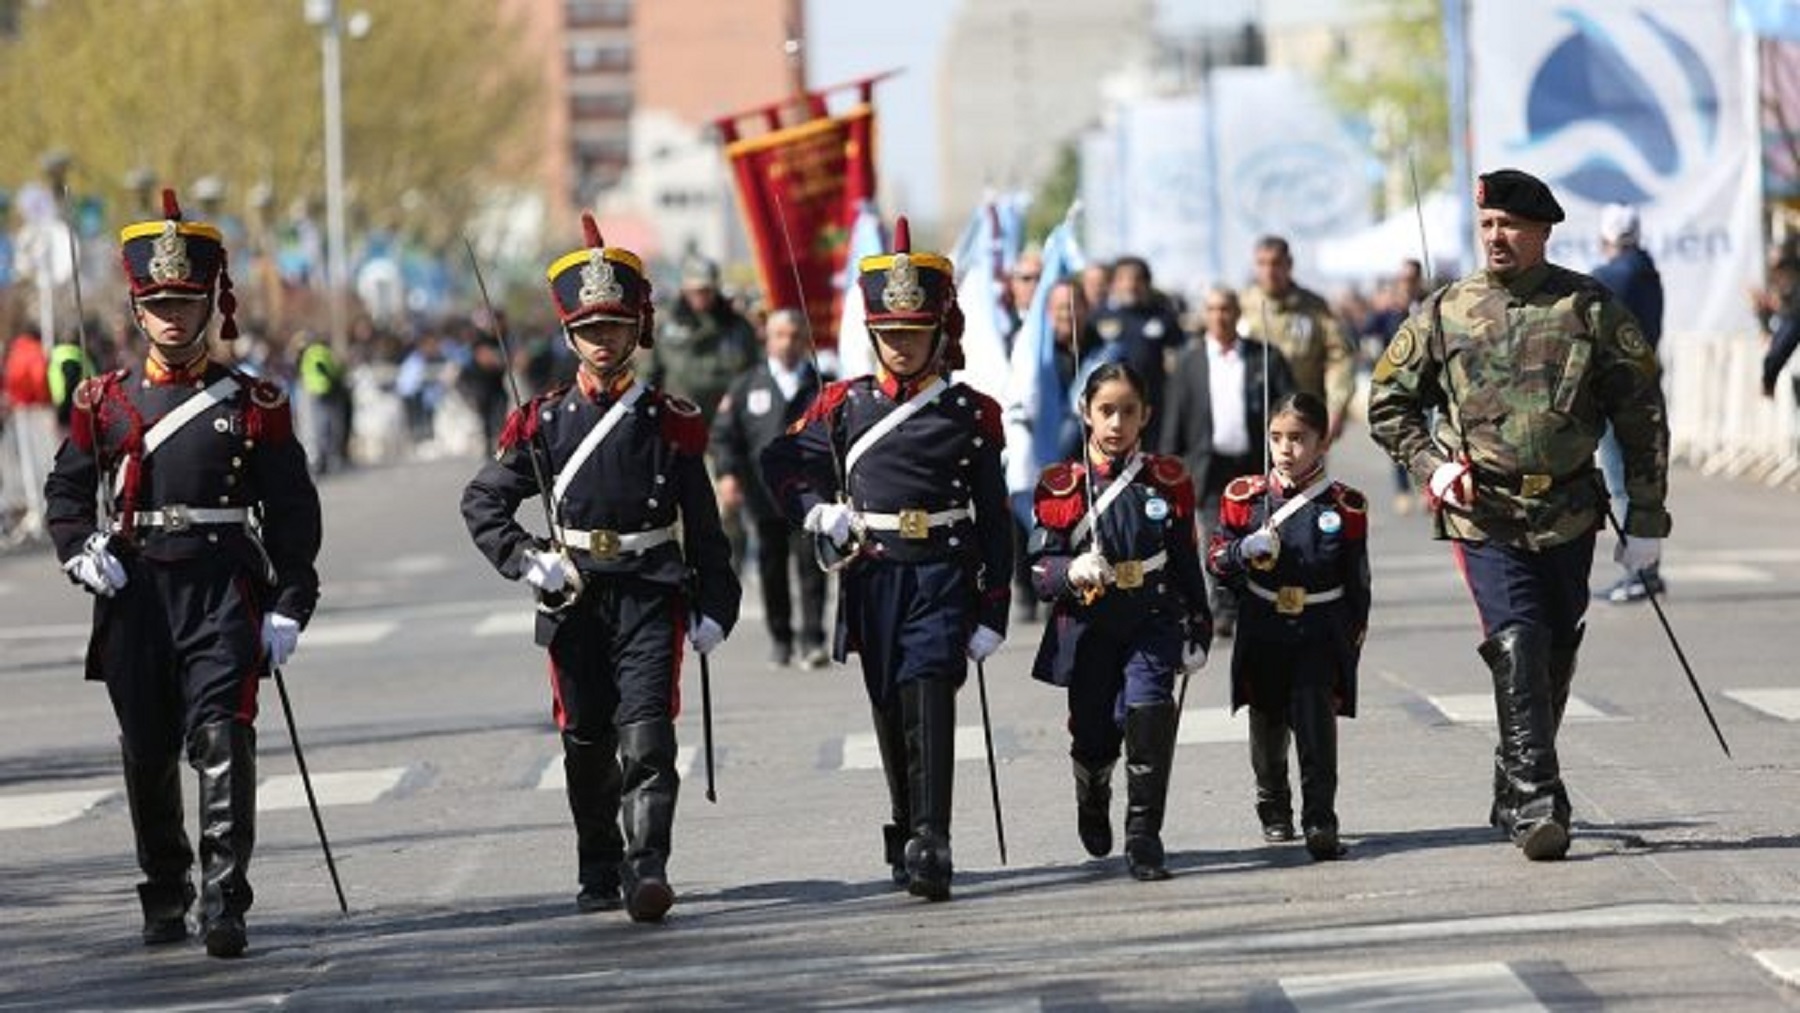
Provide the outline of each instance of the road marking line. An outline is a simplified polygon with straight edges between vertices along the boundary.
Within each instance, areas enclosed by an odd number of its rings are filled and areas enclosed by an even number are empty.
[[[4,796],[0,796],[0,830],[44,828],[69,822],[83,815],[96,806],[119,794],[116,789],[87,789]]]
[[[1248,742],[1248,721],[1241,716],[1235,715],[1227,708],[1207,708],[1183,712],[1181,717],[1177,740],[1178,744],[1211,744]]]
[[[562,754],[558,753],[546,757],[535,781],[535,791],[563,791],[566,787],[566,776]],[[693,776],[698,751],[695,747],[684,746],[678,748],[676,763],[677,772],[685,780]],[[722,751],[715,750],[715,765],[722,755]]]
[[[1758,951],[1753,955],[1760,964],[1788,985],[1800,987],[1800,949]]]
[[[450,569],[450,561],[448,557],[440,554],[420,554],[391,559],[377,566],[377,570],[386,575],[398,575],[419,576],[440,573]]]
[[[1726,690],[1724,695],[1753,709],[1785,721],[1800,721],[1800,689],[1742,689],[1738,690]]]
[[[1427,695],[1426,699],[1453,724],[1494,726],[1496,722],[1494,699],[1490,694],[1448,694],[1444,695]],[[1604,713],[1577,696],[1571,695],[1566,706],[1564,717],[1565,722],[1598,722],[1624,720],[1625,719]]]
[[[1691,563],[1671,563],[1660,568],[1667,581],[1678,587],[1684,584],[1772,583],[1776,579],[1774,574],[1764,569],[1739,563],[1727,562],[1695,562]]]
[[[365,770],[312,773],[312,783],[320,806],[369,804],[378,800],[396,788],[411,769],[407,766]],[[263,781],[258,787],[258,809],[263,812],[307,807],[307,801],[300,775],[276,775]]]
[[[508,636],[533,633],[535,626],[535,613],[509,610],[494,613],[484,618],[471,629],[472,635],[480,637]]]
[[[1283,978],[1278,981],[1283,992],[1299,1011],[1415,1009],[1468,1009],[1522,1013],[1547,1009],[1509,967],[1501,963],[1479,963],[1438,967]]]
[[[301,645],[308,648],[366,645],[382,640],[398,628],[398,623],[387,621],[367,621],[363,622],[332,622],[324,625],[311,627],[302,634]]]
[[[881,761],[879,747],[874,732],[848,734],[843,738],[841,770],[881,770]],[[955,733],[954,751],[957,762],[968,762],[985,760],[986,750],[983,728],[979,725],[958,726]]]

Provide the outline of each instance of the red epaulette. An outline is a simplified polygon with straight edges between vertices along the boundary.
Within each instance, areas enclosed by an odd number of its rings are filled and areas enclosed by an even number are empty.
[[[1003,445],[1005,437],[1001,408],[997,402],[989,396],[972,388],[966,388],[973,403],[973,413],[976,420],[978,433],[984,438],[995,441],[996,445]]]
[[[239,373],[239,380],[247,389],[249,405],[245,413],[245,434],[247,438],[273,444],[285,442],[293,436],[292,414],[287,393],[280,385]]]
[[[1265,476],[1242,476],[1229,483],[1224,491],[1220,508],[1220,519],[1222,524],[1245,527],[1252,523],[1255,502],[1267,492],[1267,480]]]
[[[706,422],[698,406],[692,401],[665,392],[660,395],[663,410],[661,428],[662,437],[679,453],[694,455],[704,454],[708,437]]]
[[[119,369],[82,380],[75,389],[72,395],[73,412],[70,420],[70,441],[82,452],[92,452],[95,446],[96,418],[100,404],[109,398],[122,396],[121,382],[125,375],[125,370]]]
[[[1359,539],[1366,537],[1368,522],[1367,511],[1368,505],[1366,497],[1363,493],[1341,482],[1335,482],[1333,491],[1336,504],[1343,517],[1343,537]]]
[[[840,380],[828,384],[822,388],[804,414],[790,425],[788,433],[797,433],[810,423],[824,419],[844,401],[855,381],[849,380]]]
[[[1062,529],[1072,528],[1086,512],[1086,503],[1080,489],[1086,471],[1081,465],[1071,462],[1060,462],[1046,467],[1042,472],[1034,493],[1034,511],[1039,523],[1047,528]]]
[[[514,409],[509,415],[497,442],[499,451],[504,451],[521,443],[535,438],[540,426],[541,411],[545,404],[564,395],[571,388],[567,383],[538,395],[522,406]]]
[[[1195,504],[1195,494],[1192,479],[1181,458],[1169,455],[1147,455],[1148,460],[1145,472],[1152,483],[1164,491],[1171,501],[1174,513],[1178,517],[1192,516]]]

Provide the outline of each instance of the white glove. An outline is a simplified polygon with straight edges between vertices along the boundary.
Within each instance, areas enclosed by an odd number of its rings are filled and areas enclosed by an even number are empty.
[[[1079,590],[1099,587],[1106,583],[1111,583],[1116,580],[1116,576],[1109,562],[1097,551],[1091,549],[1073,558],[1068,567],[1066,577],[1069,584]]]
[[[569,561],[559,552],[548,550],[525,550],[526,567],[523,576],[528,583],[547,594],[554,594],[562,590],[569,581]]]
[[[271,666],[278,667],[285,665],[296,649],[300,631],[300,624],[297,620],[279,613],[270,613],[264,616],[261,633],[262,648]]]
[[[1634,574],[1659,564],[1660,559],[1662,538],[1625,535],[1615,548],[1613,560]]]
[[[980,663],[991,655],[1000,647],[1004,640],[1002,635],[984,626],[978,626],[970,636],[966,650],[967,656],[970,660]]]
[[[1428,482],[1428,489],[1434,501],[1463,509],[1470,508],[1470,484],[1467,480],[1470,472],[1469,465],[1461,460],[1444,462],[1435,469]]]
[[[724,641],[726,635],[721,626],[712,619],[702,614],[689,631],[689,642],[699,654],[706,655]]]
[[[851,506],[845,503],[819,503],[809,510],[803,521],[804,530],[827,537],[835,546],[844,547],[850,538],[855,512]]]
[[[1259,529],[1244,537],[1240,543],[1240,550],[1244,559],[1273,559],[1279,552],[1279,541],[1270,529],[1266,528]]]
[[[1197,671],[1204,668],[1209,656],[1207,649],[1199,644],[1190,642],[1185,645],[1183,651],[1182,666],[1185,671]]]
[[[127,584],[128,580],[124,566],[108,549],[110,535],[96,531],[88,537],[80,554],[73,557],[63,566],[65,572],[94,593],[103,597],[110,597]]]

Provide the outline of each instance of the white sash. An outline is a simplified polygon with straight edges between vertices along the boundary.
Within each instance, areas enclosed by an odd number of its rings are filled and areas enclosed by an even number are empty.
[[[1117,478],[1100,496],[1089,511],[1077,524],[1071,533],[1070,546],[1078,545],[1097,524],[1100,517],[1131,483],[1144,464],[1144,457],[1135,451]],[[1091,468],[1083,477],[1083,481],[1091,481]]]
[[[947,388],[949,383],[946,378],[940,377],[865,432],[848,451],[844,466],[846,482],[861,457],[878,442],[911,417],[937,399]]]
[[[635,382],[616,403],[611,406],[596,426],[588,433],[556,476],[553,483],[552,500],[558,506],[558,512],[567,489],[580,469],[592,455],[599,445],[631,410],[645,392],[645,386],[640,380]]]
[[[1285,501],[1282,507],[1269,518],[1266,527],[1271,530],[1277,529],[1288,519],[1305,506],[1319,493],[1331,487],[1335,482],[1327,475],[1321,475],[1319,479],[1304,491]]]
[[[241,387],[233,376],[226,376],[182,403],[159,419],[144,435],[142,458],[146,459],[171,437],[201,414],[236,395]],[[113,488],[115,497],[123,492],[127,468],[131,465],[128,459],[114,474]]]

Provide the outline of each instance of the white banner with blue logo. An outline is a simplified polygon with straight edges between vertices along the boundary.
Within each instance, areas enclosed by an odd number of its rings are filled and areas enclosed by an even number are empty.
[[[1641,245],[1658,263],[1665,289],[1665,342],[1693,332],[1741,329],[1751,324],[1743,289],[1761,275],[1760,175],[1756,144],[1752,53],[1743,37],[1733,33],[1730,5],[1674,0],[1575,0],[1554,4],[1522,4],[1505,0],[1472,0],[1471,125],[1477,173],[1508,166],[1534,173],[1550,184],[1569,217],[1551,233],[1550,259],[1567,267],[1588,271],[1602,260],[1597,220],[1607,203],[1633,204],[1641,213]]]

